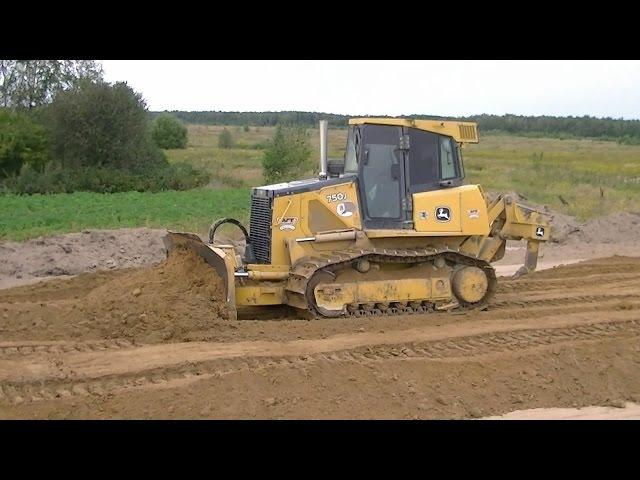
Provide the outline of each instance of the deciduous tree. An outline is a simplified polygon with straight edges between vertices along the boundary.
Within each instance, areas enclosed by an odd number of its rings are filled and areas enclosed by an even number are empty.
[[[300,127],[294,128],[285,128],[278,125],[273,137],[264,153],[262,162],[264,179],[270,183],[283,181],[294,180],[307,173],[311,170],[312,166],[310,162],[311,149],[307,132],[304,128]]]
[[[152,129],[152,138],[157,146],[164,149],[184,149],[187,145],[187,128],[181,121],[171,114],[163,113],[154,119]]]
[[[54,158],[63,167],[77,168],[94,167],[140,171],[167,163],[162,151],[155,146],[151,138],[150,123],[145,100],[125,83],[119,82],[112,85],[104,82],[93,83],[88,81],[83,81],[70,90],[60,92],[46,110],[47,123],[51,128]]]
[[[83,80],[97,81],[103,78],[102,65],[92,60],[0,60],[0,105],[14,109],[29,109],[49,103],[53,100],[56,93],[74,86]]]

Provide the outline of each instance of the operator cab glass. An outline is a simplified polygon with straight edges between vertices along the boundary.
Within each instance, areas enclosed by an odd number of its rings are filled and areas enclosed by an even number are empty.
[[[345,160],[345,173],[358,173],[363,220],[366,227],[373,228],[411,228],[412,220],[412,206],[411,195],[415,193],[457,186],[461,185],[464,176],[459,146],[452,137],[437,134],[414,128],[388,125],[366,124],[349,127]]]
[[[350,127],[348,133],[347,145],[345,155],[345,162],[344,173],[357,173],[358,169],[357,158],[357,152],[359,148],[360,140],[360,129],[352,127]]]

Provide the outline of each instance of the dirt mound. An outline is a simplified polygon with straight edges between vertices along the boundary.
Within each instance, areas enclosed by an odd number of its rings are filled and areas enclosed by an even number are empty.
[[[172,251],[167,261],[153,268],[138,270],[99,287],[89,293],[79,308],[88,316],[107,323],[111,334],[127,337],[138,337],[148,332],[159,340],[166,340],[185,337],[190,332],[208,328],[212,320],[226,317],[223,285],[216,273],[199,257],[190,250],[177,249]]]
[[[549,215],[548,220],[551,226],[551,242],[562,244],[566,243],[575,244],[581,243],[594,244],[634,242],[640,235],[640,213],[621,212],[596,218],[582,225],[572,216],[553,211],[545,205],[536,204],[515,191],[505,193],[516,200],[517,202],[535,209]],[[491,200],[495,199],[498,193],[489,191],[486,196]]]
[[[621,212],[597,218],[582,225],[577,235],[572,235],[571,239],[573,240],[591,243],[606,243],[635,242],[640,236],[640,214],[636,213]]]
[[[549,222],[551,226],[551,241],[555,243],[568,243],[572,244],[585,243],[593,244],[600,243],[616,243],[635,242],[636,238],[640,237],[640,213],[621,212],[603,216],[582,224],[577,221],[574,217],[553,211],[545,205],[540,205],[530,201],[525,197],[515,192],[507,192],[518,202],[545,213],[549,215]],[[493,198],[498,194],[493,191],[488,197]]]
[[[82,232],[38,238],[24,242],[0,242],[0,287],[10,286],[12,281],[51,276],[74,275],[84,272],[143,266],[159,262],[165,257],[162,239],[167,231],[158,229],[136,228],[134,229],[102,230],[86,230]]]
[[[551,234],[550,241],[556,243],[563,243],[569,240],[572,236],[580,231],[580,225],[576,219],[572,216],[553,211],[544,205],[543,207],[539,207],[539,210],[545,213],[549,214],[549,223],[551,227]]]
[[[154,343],[172,340],[188,340],[190,335],[204,329],[210,329],[215,323],[227,317],[222,283],[216,273],[199,257],[189,250],[177,249],[160,265],[145,268],[87,274],[62,282],[49,282],[5,291],[0,297],[0,306],[4,311],[0,324],[0,336],[9,339],[17,333],[27,330],[35,338],[55,339],[60,338],[122,338],[149,343]]]

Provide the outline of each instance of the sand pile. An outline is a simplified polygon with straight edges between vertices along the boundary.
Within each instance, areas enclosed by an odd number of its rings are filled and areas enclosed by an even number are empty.
[[[81,232],[38,238],[23,242],[0,242],[0,286],[6,287],[12,286],[11,280],[15,279],[19,280],[52,276],[73,275],[89,271],[110,270],[118,268],[130,268],[153,264],[164,260],[164,248],[162,240],[167,231],[158,229],[136,228],[132,229],[102,230],[85,230]]]
[[[201,258],[188,249],[175,249],[165,261],[156,266],[122,271],[84,274],[60,284],[60,288],[44,284],[7,290],[0,297],[0,309],[4,310],[0,323],[0,338],[9,339],[16,333],[27,329],[35,336],[51,339],[64,338],[124,338],[147,343],[188,340],[199,331],[209,329],[218,322],[227,318],[223,286],[220,278]],[[85,290],[81,289],[83,284],[89,287]]]
[[[571,237],[578,241],[592,243],[605,243],[636,242],[640,236],[640,214],[636,213],[622,212],[597,218],[581,225],[579,233]]]
[[[622,212],[603,216],[581,224],[572,216],[553,211],[545,205],[540,205],[530,201],[525,197],[512,191],[507,193],[518,202],[545,213],[549,215],[548,220],[551,226],[551,241],[555,243],[566,243],[575,244],[579,243],[594,244],[635,242],[640,236],[640,213]],[[498,194],[490,191],[487,195],[490,199],[494,199]]]
[[[191,331],[208,328],[211,321],[225,316],[224,290],[221,280],[213,269],[206,264],[201,258],[188,249],[177,249],[172,251],[167,261],[155,267],[134,271],[128,275],[108,283],[90,292],[79,307],[86,315],[107,326],[111,334],[118,331],[117,336],[138,336],[146,332],[165,340],[177,337],[182,338]]]

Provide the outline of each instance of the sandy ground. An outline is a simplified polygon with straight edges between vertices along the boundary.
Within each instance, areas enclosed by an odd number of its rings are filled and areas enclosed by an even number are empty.
[[[164,246],[161,240],[167,231],[157,229],[138,228],[134,229],[102,230],[85,230],[81,232],[34,239],[26,242],[0,242],[0,289],[18,285],[34,283],[40,280],[75,275],[86,272],[135,267],[156,263],[164,258]]]
[[[78,339],[45,340],[70,327],[56,322],[23,330],[10,321],[3,322],[0,349],[0,418],[480,418],[533,408],[601,406],[640,402],[640,315],[640,258],[613,257],[543,271],[516,280],[502,278],[494,303],[487,311],[458,314],[415,315],[380,318],[352,318],[335,321],[306,321],[260,315],[260,320],[223,321],[199,332],[203,340],[146,343],[124,338],[105,338],[102,329],[89,325]],[[32,301],[36,291],[25,297],[21,288],[1,292],[0,309]],[[56,302],[64,302],[65,295],[43,283],[40,295],[45,313]],[[75,285],[70,290],[77,296],[83,285]]]
[[[590,259],[607,257],[612,255],[627,256],[640,256],[640,243],[634,239],[610,243],[584,243],[573,241],[564,244],[548,243],[540,246],[537,270],[542,270],[562,265],[567,265]],[[524,262],[526,251],[526,246],[524,242],[508,241],[504,258],[494,264],[498,276],[512,276]]]
[[[0,242],[0,289],[29,284],[56,278],[69,278],[80,273],[104,271],[153,265],[162,261],[165,257],[162,239],[167,231],[160,229],[137,228],[112,230],[85,230],[81,232],[34,239],[26,242]],[[552,241],[540,246],[539,267],[548,268],[559,264],[614,255],[640,256],[640,243],[635,239],[640,238],[640,213],[619,213],[581,224],[571,217],[549,211],[544,206],[535,206],[542,211],[548,211],[552,230]],[[510,275],[523,263],[525,254],[524,243],[509,241],[504,259],[496,263],[499,274]],[[512,192],[514,196],[524,203],[530,203]]]
[[[0,243],[0,418],[389,418],[412,419],[449,418],[639,418],[640,388],[640,244],[640,215],[620,214],[581,225],[560,215],[553,219],[558,239],[541,247],[538,272],[518,279],[507,278],[523,263],[525,244],[509,241],[505,258],[495,265],[500,277],[497,295],[488,310],[481,312],[307,321],[288,308],[243,310],[238,321],[227,321],[214,281],[187,257],[173,258],[167,264],[162,244],[163,230],[140,229],[86,232],[16,243]]]
[[[518,410],[504,415],[484,418],[487,420],[586,420],[602,419],[607,420],[640,420],[640,404],[629,402],[621,402],[615,407],[604,407],[594,406],[577,409],[565,408],[545,408],[526,410]]]

